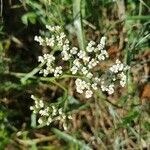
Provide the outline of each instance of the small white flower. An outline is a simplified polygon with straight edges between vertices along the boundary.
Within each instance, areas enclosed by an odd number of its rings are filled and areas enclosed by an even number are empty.
[[[116,81],[116,78],[114,77],[111,79],[114,81]]]
[[[86,82],[81,80],[82,79],[77,78],[79,79],[76,79],[75,83],[76,85],[76,89],[78,93],[83,93],[83,91],[86,87],[87,86]]]
[[[88,98],[92,97],[93,93],[91,90],[86,90],[85,95],[86,98]]]
[[[39,72],[39,74],[43,74],[43,70],[42,68]]]
[[[43,72],[43,76],[46,77],[49,73],[50,72],[46,69],[44,69]]]
[[[105,46],[106,37],[102,37],[99,44],[98,43],[97,47],[99,50],[103,50]]]
[[[95,90],[99,89],[97,87],[97,83],[94,83],[90,86]]]
[[[50,117],[48,117],[48,122],[51,123],[52,122],[52,118]]]
[[[35,96],[33,95],[31,95],[31,99],[35,100]]]
[[[69,114],[68,119],[72,120],[70,119],[73,119],[71,115],[70,116]]]
[[[98,61],[92,58],[88,65],[88,68],[91,69],[97,65],[98,63]]]
[[[69,44],[69,40],[67,39],[65,39],[64,44]]]
[[[119,71],[123,71],[124,67],[124,66],[117,58],[116,63],[115,65],[114,63],[114,65],[110,67],[110,71],[114,73],[118,73]]]
[[[39,62],[43,63],[44,62],[44,58],[41,56],[39,56],[38,59]]]
[[[101,52],[97,57],[99,61],[106,60],[104,59],[108,58],[108,54],[106,50],[101,50]]]
[[[38,122],[39,124],[43,124],[43,120],[40,118],[39,117]]]
[[[69,53],[69,49],[70,49],[68,44],[64,44],[66,45],[63,45],[63,52],[62,50],[61,54],[63,58],[62,59],[66,61],[70,59],[71,55]]]
[[[54,72],[54,68],[50,65],[48,65],[46,69],[49,73],[53,73]]]
[[[57,114],[57,110],[55,106],[52,106],[52,110],[53,108],[52,112],[52,116],[58,115]]]
[[[120,64],[118,68],[120,68],[117,70],[122,71],[124,67],[124,65],[122,64]]]
[[[86,75],[88,72],[87,68],[85,67],[84,66],[81,70],[84,75]]]
[[[45,108],[45,110],[40,110],[39,113],[41,116],[49,116],[48,112]]]
[[[89,43],[89,45],[94,46],[96,43],[95,42],[91,40]]]
[[[74,55],[77,54],[78,48],[77,47],[73,47],[70,51],[70,53]]]
[[[120,84],[123,88],[125,86],[126,82],[126,76],[123,72],[119,74],[120,80]]]
[[[110,95],[114,93],[114,85],[112,83],[110,86],[109,84],[108,90],[107,88],[108,94],[110,94]]]
[[[54,77],[59,77],[62,73],[62,66],[58,66],[60,67],[56,67],[54,71]]]
[[[51,25],[46,25],[46,28],[50,31],[54,31],[54,27],[50,26]]]
[[[50,117],[48,117],[46,125],[48,125],[46,126],[50,125],[51,122],[52,124],[52,118]]]
[[[64,32],[61,32],[60,35],[59,40],[62,39],[64,39],[66,36]]]
[[[41,108],[45,107],[44,106],[44,104],[42,100],[40,100],[39,103],[38,103]]]
[[[63,45],[63,51],[69,51],[69,49],[70,49],[68,44],[64,44],[66,45]]]
[[[106,38],[107,37],[103,36],[100,41],[101,44],[105,46]]]
[[[39,45],[43,45],[44,41],[44,39],[40,36],[35,36],[34,39],[36,42],[39,42]]]
[[[63,61],[64,60],[65,61],[69,60],[71,56],[67,51],[63,50],[61,53]]]
[[[45,60],[50,61],[51,62],[55,60],[55,57],[53,55],[49,54],[44,54],[43,56]]]
[[[57,31],[61,30],[61,27],[59,26],[55,26],[55,30]]]
[[[80,88],[76,87],[76,91],[81,94],[83,93],[83,90]]]
[[[63,111],[62,113],[62,109],[61,107],[58,111],[59,115],[62,115]]]
[[[101,90],[104,92],[105,91],[107,91],[107,87],[102,84],[101,86]]]
[[[77,54],[80,59],[81,59],[86,56],[86,52],[81,50],[80,50],[78,54]]]
[[[66,123],[63,123],[63,127],[66,132],[68,128],[67,127]]]
[[[87,78],[91,79],[93,76],[94,75],[90,72],[89,71],[86,75]]]
[[[51,38],[46,38],[45,41],[47,46],[53,47],[55,42],[54,38],[53,37]]]
[[[117,59],[116,62],[116,64],[120,64],[121,63],[119,59]]]
[[[46,27],[49,31],[53,32],[56,31],[60,31],[61,27],[59,26],[54,26],[46,25]]]
[[[120,84],[123,88],[126,84],[126,81],[124,80],[120,80]]]
[[[100,61],[105,60],[105,58],[103,54],[99,54],[98,57],[99,62]]]
[[[102,50],[101,53],[102,54],[107,58],[109,57],[108,52],[106,50]]]
[[[76,66],[74,66],[69,70],[73,73],[71,74],[76,74],[78,70],[78,67]]]
[[[79,68],[81,65],[81,64],[78,58],[74,60],[73,63],[73,64]]]
[[[90,53],[94,51],[95,48],[93,47],[95,44],[95,42],[94,41],[90,41],[88,44],[88,46],[86,48],[87,52],[91,52]]]
[[[55,59],[56,58],[52,55],[48,55],[47,58],[47,66],[51,65],[51,64]]]
[[[94,81],[98,83],[99,81],[100,83],[101,79],[97,77],[96,78],[95,76]]]
[[[34,107],[32,106],[30,106],[30,110],[34,110]]]
[[[86,64],[90,61],[90,57],[88,56],[86,56],[82,58],[84,63]]]

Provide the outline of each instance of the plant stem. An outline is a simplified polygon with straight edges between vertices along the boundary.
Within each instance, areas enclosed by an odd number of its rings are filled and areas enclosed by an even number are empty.
[[[27,77],[26,80],[29,79],[38,79],[42,81],[51,81],[57,79],[56,77],[43,77],[33,76],[35,75],[30,76],[26,73],[11,72],[6,72],[8,73],[3,73],[5,74],[14,76],[18,78],[25,79],[23,78]],[[63,75],[58,78],[58,79],[69,78],[85,78],[85,77],[78,75],[64,74]]]
[[[21,82],[24,84],[28,78],[32,78],[35,74],[39,72],[42,67],[45,63],[45,62],[40,64],[30,72],[27,74],[22,78],[21,77]]]

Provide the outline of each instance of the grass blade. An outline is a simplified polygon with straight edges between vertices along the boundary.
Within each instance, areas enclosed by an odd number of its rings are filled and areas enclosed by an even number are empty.
[[[62,132],[59,130],[55,128],[53,128],[52,131],[59,137],[64,140],[68,142],[70,142],[74,144],[78,145],[81,150],[93,150],[91,148],[84,143],[69,135],[63,132]]]
[[[81,0],[74,0],[73,3],[73,13],[74,23],[75,29],[77,36],[78,41],[80,49],[84,50],[85,46],[84,48],[84,36],[82,27],[82,23],[81,8]]]

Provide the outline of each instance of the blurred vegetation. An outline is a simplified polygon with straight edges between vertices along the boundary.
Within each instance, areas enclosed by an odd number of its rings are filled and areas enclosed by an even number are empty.
[[[17,149],[50,150],[67,149],[71,150],[82,149],[95,149],[99,150],[104,149],[112,149],[116,150],[123,149],[148,149],[150,146],[150,82],[149,84],[150,64],[150,0],[53,0],[1,0],[0,15],[0,150],[6,149],[7,150]],[[91,101],[85,100],[75,94],[68,97],[72,104],[72,110],[75,110],[72,122],[72,130],[65,132],[55,125],[41,128],[36,125],[36,116],[33,115],[29,108],[32,105],[31,94],[35,94],[42,99],[52,102],[60,96],[63,91],[39,80],[37,74],[37,80],[29,78],[23,82],[26,75],[38,66],[37,57],[46,52],[34,42],[34,36],[42,32],[46,24],[53,25],[59,25],[63,27],[69,38],[75,46],[79,44],[80,48],[84,48],[87,41],[91,40],[99,41],[100,37],[104,35],[107,37],[107,49],[113,62],[118,57],[131,67],[128,73],[128,86],[124,89],[119,89],[113,96],[103,95],[102,94]],[[67,81],[64,80],[64,85],[72,89],[72,85],[68,85]]]

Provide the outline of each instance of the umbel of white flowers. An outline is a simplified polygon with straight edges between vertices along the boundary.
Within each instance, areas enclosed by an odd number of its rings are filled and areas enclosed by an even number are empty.
[[[42,37],[43,36],[35,36],[35,41],[37,41],[41,46],[49,48],[50,52],[41,56],[39,56],[38,61],[43,64],[39,72],[41,74],[45,77],[48,76],[53,77],[58,79],[62,76],[75,77],[75,85],[77,93],[82,94],[88,99],[92,97],[94,92],[100,90],[109,94],[113,94],[115,91],[115,86],[119,83],[120,87],[124,87],[126,83],[126,72],[129,68],[128,66],[123,64],[120,60],[117,59],[114,64],[107,69],[103,74],[98,65],[103,61],[105,61],[110,57],[105,49],[106,37],[102,37],[99,43],[97,44],[93,41],[89,42],[86,47],[84,51],[76,47],[72,47],[70,43],[65,34],[59,26],[51,26],[47,25],[46,27],[50,35],[46,34]],[[33,113],[39,114],[38,124],[43,125],[49,125],[53,122],[59,122],[62,126],[64,130],[68,130],[67,121],[72,119],[71,115],[64,112],[62,108],[57,105],[53,104],[49,105],[49,106],[39,99],[32,95],[31,97],[34,101],[34,105],[29,108],[34,111]],[[57,53],[55,56],[55,51]]]
[[[38,59],[40,63],[45,63],[44,67],[40,70],[40,73],[44,76],[52,75],[57,78],[59,79],[59,77],[65,74],[69,74],[72,75],[77,76],[76,81],[75,79],[76,90],[79,94],[84,94],[86,99],[92,97],[94,91],[96,90],[100,90],[100,88],[103,92],[107,92],[109,94],[113,94],[115,90],[115,84],[119,83],[121,87],[124,87],[126,83],[126,73],[125,73],[128,68],[128,66],[127,66],[122,63],[117,59],[114,65],[113,65],[109,68],[108,68],[107,72],[109,72],[109,77],[111,74],[111,79],[109,79],[109,82],[105,80],[107,78],[104,78],[100,75],[98,70],[97,70],[93,68],[97,67],[100,62],[105,61],[110,57],[105,49],[105,45],[106,37],[102,37],[99,43],[97,45],[94,41],[90,41],[87,45],[85,50],[81,50],[76,47],[72,47],[70,43],[65,34],[59,26],[54,26],[52,27],[48,25],[46,25],[46,27],[51,34],[49,37],[47,37],[35,36],[35,41],[39,42],[39,45],[48,47],[52,50],[54,49],[60,53],[60,57],[55,57],[55,54],[50,53],[48,54],[44,54],[43,56],[39,56],[39,59]],[[69,64],[67,68],[64,64]],[[64,65],[59,65],[59,64],[63,64]],[[69,63],[64,63],[67,62]]]
[[[33,95],[31,95],[31,97],[34,101],[35,105],[30,107],[30,111],[31,109],[35,114],[39,114],[39,117],[38,122],[40,125],[44,125],[48,126],[49,125],[53,122],[59,122],[62,126],[64,130],[68,130],[67,121],[72,119],[72,116],[70,114],[66,114],[63,110],[62,108],[59,108],[53,104],[54,105],[49,106],[44,103],[43,100],[37,98]]]

